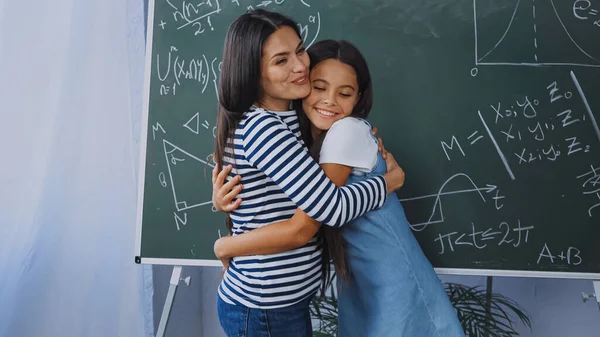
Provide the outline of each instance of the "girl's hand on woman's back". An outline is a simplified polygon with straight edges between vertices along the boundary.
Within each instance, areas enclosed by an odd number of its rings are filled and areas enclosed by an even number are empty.
[[[387,183],[387,187],[388,195],[390,194],[404,185],[405,177],[405,173],[396,161],[394,157],[391,153],[387,153],[386,162],[387,173],[383,175]]]
[[[378,151],[382,153],[382,155],[383,159],[387,159],[387,153],[388,153],[385,149],[381,137],[377,137],[378,143]],[[376,136],[377,132],[377,128],[376,127],[372,127],[372,135],[375,136]]]
[[[238,208],[242,202],[241,198],[234,199],[241,191],[243,187],[243,184],[237,184],[241,182],[241,176],[238,175],[231,179],[229,182],[225,183],[225,179],[232,170],[232,166],[229,165],[219,172],[219,165],[216,164],[212,172],[212,182],[213,186],[212,197],[212,201],[215,208],[219,211],[228,213]]]

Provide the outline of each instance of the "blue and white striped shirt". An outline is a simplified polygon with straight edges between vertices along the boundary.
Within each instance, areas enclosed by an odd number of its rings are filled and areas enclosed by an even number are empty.
[[[301,138],[296,111],[279,112],[275,113],[257,108],[246,113],[235,132],[232,149],[228,148],[223,162],[233,165],[232,176],[240,174],[244,187],[239,196],[243,201],[240,207],[231,213],[234,235],[241,234],[269,224],[290,219],[298,206],[314,219],[326,225],[339,226],[383,205],[387,195],[385,179],[380,176],[339,188],[328,179],[320,167],[310,156]],[[237,257],[233,259],[219,287],[218,292],[223,301],[252,308],[271,309],[292,305],[312,295],[320,287],[322,250],[319,237],[316,236],[303,247],[278,254]]]

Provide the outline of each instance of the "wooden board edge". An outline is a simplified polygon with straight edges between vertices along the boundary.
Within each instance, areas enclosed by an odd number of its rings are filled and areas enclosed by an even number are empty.
[[[158,258],[153,258],[135,257],[140,259],[140,264],[164,265],[183,266],[201,266],[218,267],[222,267],[221,261],[217,260],[190,259],[180,259]]]
[[[479,276],[517,277],[530,278],[544,278],[567,279],[579,279],[600,280],[600,273],[569,272],[539,271],[513,270],[476,269],[445,268],[434,268],[437,274],[442,275]]]
[[[143,105],[140,142],[138,182],[137,207],[136,233],[135,250],[136,254],[135,259],[135,263],[142,263],[141,259],[142,237],[142,228],[145,178],[146,157],[148,130],[149,109],[150,89],[150,85],[152,66],[152,54],[153,30],[155,0],[149,0],[148,5],[148,12],[146,32],[146,47],[143,96]]]
[[[438,275],[474,276],[518,277],[523,278],[536,278],[559,279],[571,279],[594,280],[600,280],[600,273],[563,272],[541,271],[507,270],[479,269],[442,268],[433,268]],[[221,262],[217,260],[191,259],[149,258],[138,257],[141,264],[149,264],[181,266],[197,266],[218,267],[222,266]]]

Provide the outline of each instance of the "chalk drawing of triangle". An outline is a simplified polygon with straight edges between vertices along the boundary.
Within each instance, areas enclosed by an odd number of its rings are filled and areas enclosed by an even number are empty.
[[[178,212],[201,206],[212,206],[212,192],[211,171],[208,167],[213,168],[214,164],[199,158],[175,145],[167,140],[163,138],[163,145],[165,157],[167,163],[169,178],[175,206]]]
[[[185,127],[195,134],[199,134],[199,125],[200,127],[199,118],[199,112],[197,112],[194,116],[183,125]]]

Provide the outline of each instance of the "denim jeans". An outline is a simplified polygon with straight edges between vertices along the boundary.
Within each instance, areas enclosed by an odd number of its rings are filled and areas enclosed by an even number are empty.
[[[217,298],[217,310],[221,326],[228,337],[312,337],[312,327],[309,309],[309,304],[312,296],[294,305],[282,308],[274,309],[256,309],[250,308],[240,305],[233,305],[223,301],[218,295]]]

